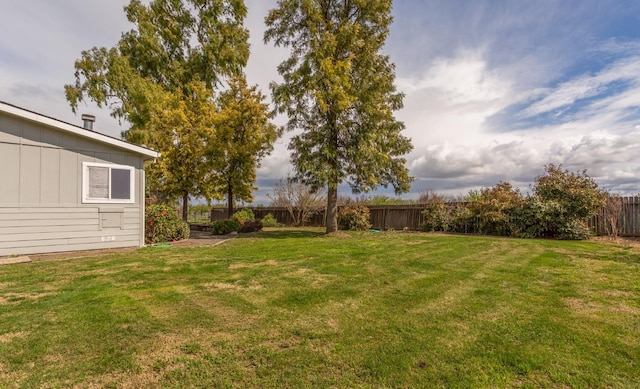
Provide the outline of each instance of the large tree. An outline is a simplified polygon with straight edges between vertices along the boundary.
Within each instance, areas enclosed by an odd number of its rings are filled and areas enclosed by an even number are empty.
[[[249,55],[248,32],[242,25],[247,12],[244,0],[152,0],[146,5],[139,0],[132,0],[124,9],[128,19],[134,26],[133,30],[124,33],[118,43],[110,49],[95,47],[81,53],[81,58],[75,62],[75,84],[65,86],[66,96],[74,111],[84,99],[91,99],[99,105],[109,107],[114,117],[131,122],[131,127],[122,134],[129,141],[156,149],[161,155],[158,165],[151,168],[152,175],[159,179],[163,175],[172,177],[153,181],[164,185],[161,189],[165,196],[182,198],[185,219],[188,195],[206,195],[214,191],[203,187],[209,180],[199,181],[211,167],[209,161],[202,157],[206,146],[201,139],[212,139],[213,127],[209,127],[209,134],[202,134],[201,122],[208,122],[210,118],[189,118],[191,108],[208,115],[215,107],[216,89],[229,77],[241,74]],[[176,146],[189,144],[192,149],[189,153],[175,153]],[[184,123],[191,120],[186,129],[178,128],[175,123]],[[188,166],[191,174],[181,174],[181,170]],[[206,109],[200,104],[211,104]],[[171,138],[164,136],[170,132]]]
[[[228,217],[233,215],[234,199],[249,202],[253,201],[254,184],[256,180],[256,170],[260,165],[261,160],[272,151],[274,142],[281,135],[281,130],[269,121],[272,117],[268,104],[264,103],[265,97],[255,86],[249,87],[243,76],[238,76],[231,79],[227,89],[220,95],[218,100],[220,108],[217,118],[216,133],[210,144],[210,157],[213,162],[213,180],[217,182],[218,195],[227,197]]]
[[[182,200],[183,219],[187,221],[189,196],[220,199],[215,190],[217,182],[212,174],[213,160],[206,157],[206,153],[216,133],[215,126],[218,119],[217,107],[204,83],[194,81],[184,86],[185,93],[165,93],[163,98],[156,102],[157,106],[151,109],[154,113],[145,126],[145,137],[162,152],[158,160],[147,168],[149,187],[157,189],[161,201],[177,197]]]
[[[408,173],[403,156],[413,149],[410,140],[401,134],[405,125],[394,118],[393,111],[401,109],[403,96],[394,86],[394,66],[382,52],[391,21],[392,0],[279,0],[277,7],[269,12],[266,18],[265,42],[273,41],[275,45],[291,48],[291,56],[277,67],[284,82],[271,84],[273,99],[279,112],[288,114],[288,130],[302,130],[293,137],[289,146],[295,171],[295,178],[315,189],[327,187],[327,233],[337,231],[337,215],[338,185],[348,183],[354,193],[366,192],[381,186],[392,185],[397,194],[408,191],[412,180]]]

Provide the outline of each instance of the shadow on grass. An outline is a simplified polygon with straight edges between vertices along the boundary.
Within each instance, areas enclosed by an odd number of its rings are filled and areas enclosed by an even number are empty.
[[[320,237],[325,235],[323,230],[317,229],[281,229],[276,230],[263,230],[257,233],[250,236],[245,236],[247,238],[268,239],[282,239],[301,238],[305,238]],[[239,238],[245,238],[242,234]]]

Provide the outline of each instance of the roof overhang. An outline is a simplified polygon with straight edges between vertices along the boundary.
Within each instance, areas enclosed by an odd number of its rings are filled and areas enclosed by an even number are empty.
[[[77,126],[46,116],[0,101],[0,112],[2,112],[15,116],[69,133],[122,149],[141,155],[145,160],[157,158],[159,154],[158,152],[109,136]]]

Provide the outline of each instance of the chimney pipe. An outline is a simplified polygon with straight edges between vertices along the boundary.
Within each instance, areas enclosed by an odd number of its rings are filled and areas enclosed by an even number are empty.
[[[93,130],[93,124],[95,121],[95,116],[93,115],[87,114],[83,114],[81,117],[83,121],[83,127],[88,130]]]

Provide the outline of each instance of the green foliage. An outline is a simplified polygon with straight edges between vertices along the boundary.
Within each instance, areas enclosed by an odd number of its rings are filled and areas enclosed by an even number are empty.
[[[262,230],[263,226],[263,224],[261,220],[257,219],[253,220],[250,220],[243,223],[240,232],[243,233],[247,233],[256,232]]]
[[[591,238],[591,232],[586,222],[582,220],[578,219],[569,219],[563,225],[559,225],[557,233],[556,238],[564,240],[585,240]]]
[[[394,198],[385,195],[381,195],[373,195],[365,198],[363,202],[367,205],[373,205],[371,206],[382,205],[402,205],[407,204],[407,201],[402,199],[398,197]]]
[[[455,203],[450,211],[448,215],[450,219],[447,223],[448,227],[448,231],[454,232],[465,233],[477,233],[476,225],[475,221],[476,219],[472,213],[467,206],[463,203]]]
[[[481,190],[477,200],[469,203],[469,210],[472,216],[478,220],[477,231],[483,234],[508,236],[512,234],[511,217],[518,210],[522,207],[524,201],[519,191],[513,188],[511,184],[507,182],[501,182],[490,188],[485,188]]]
[[[425,205],[425,209],[422,213],[424,220],[423,224],[421,225],[421,229],[426,232],[445,231],[449,231],[449,225],[451,222],[451,216],[449,213],[448,207],[442,198],[435,198]]]
[[[270,213],[268,213],[268,214],[263,217],[265,218],[262,218],[262,223],[264,227],[275,227],[279,224],[278,223],[275,217]]]
[[[562,170],[560,166],[550,165],[545,166],[545,174],[536,178],[534,189],[535,194],[544,202],[556,202],[559,207],[559,212],[577,218],[585,218],[593,215],[605,204],[607,195],[604,191],[600,189],[594,179],[588,176],[585,170],[574,173],[567,170]]]
[[[226,196],[229,211],[233,208],[234,199],[249,202],[253,202],[253,190],[258,189],[254,185],[256,178],[256,170],[260,165],[261,160],[272,152],[275,140],[282,134],[282,130],[270,122],[272,115],[268,105],[264,101],[266,97],[254,86],[249,87],[243,76],[237,76],[230,79],[228,89],[219,96],[218,101],[220,108],[216,121],[216,135],[211,139],[208,154],[213,162],[211,179],[222,184],[214,188],[218,197]]]
[[[214,222],[212,226],[212,230],[214,235],[224,235],[228,234],[232,232],[238,232],[242,229],[242,225],[237,221],[233,219],[224,219],[226,220],[221,220]]]
[[[247,208],[243,208],[233,214],[232,219],[236,220],[237,221],[241,224],[243,224],[248,221],[251,221],[255,219],[255,215],[251,209]]]
[[[511,227],[510,227],[512,236],[523,238],[533,238],[546,237],[546,233],[551,217],[549,210],[550,205],[543,202],[536,196],[524,197],[524,203],[522,207],[515,209],[510,219]]]
[[[271,85],[273,100],[278,111],[288,116],[286,128],[291,131],[300,130],[292,139],[289,146],[296,179],[310,186],[312,191],[327,187],[327,233],[337,229],[337,188],[340,183],[347,182],[355,193],[367,192],[378,187],[392,185],[397,194],[408,191],[413,178],[409,176],[403,156],[413,149],[410,140],[401,134],[405,124],[395,119],[392,113],[402,107],[403,94],[397,91],[394,82],[394,66],[382,52],[392,19],[391,12],[392,0],[346,1],[279,1],[277,7],[269,12],[266,18],[265,40],[291,49],[291,56],[279,65],[278,70],[285,81]]]
[[[145,107],[151,91],[147,88],[157,86],[168,92],[181,91],[184,86],[194,81],[203,82],[207,90],[212,90],[229,75],[240,74],[249,57],[248,32],[243,25],[247,10],[243,1],[231,0],[202,1],[198,0],[151,0],[147,6],[139,0],[131,0],[125,11],[128,21],[134,25],[132,29],[122,34],[120,41],[111,49],[95,47],[81,53],[81,59],[75,62],[75,71],[76,82],[65,86],[66,96],[74,111],[85,98],[93,100],[100,106],[111,107],[113,116],[128,120],[136,130],[148,121],[148,111]]]
[[[212,207],[210,205],[204,204],[198,204],[194,205],[191,205],[189,208],[190,212],[201,213],[206,213],[210,212]]]
[[[163,100],[153,107],[156,111],[150,118],[145,126],[146,138],[152,147],[161,152],[161,156],[154,162],[147,165],[147,174],[149,185],[161,192],[164,198],[182,198],[184,214],[190,196],[198,196],[209,199],[215,196],[213,189],[216,184],[212,179],[210,174],[212,167],[210,159],[204,158],[205,147],[215,135],[216,106],[210,100],[210,93],[202,82],[193,82],[183,87],[191,93],[183,94],[181,92],[165,93]],[[131,132],[127,132],[125,138],[135,135]]]
[[[586,171],[571,173],[553,165],[545,166],[545,174],[536,178],[533,195],[525,197],[508,182],[500,182],[493,187],[470,192],[468,197],[462,202],[446,204],[442,197],[429,192],[421,196],[422,202],[426,203],[423,215],[425,220],[421,228],[425,231],[446,231],[532,238],[542,237],[560,239],[583,240],[591,236],[585,219],[597,213],[606,202],[607,194],[599,188],[593,179],[587,176]]]
[[[183,218],[187,218],[187,205],[190,195],[210,199],[220,194],[216,191],[218,182],[211,179],[212,161],[204,154],[211,140],[216,139],[214,130],[217,118],[217,108],[215,102],[216,88],[229,78],[241,74],[249,56],[248,32],[243,25],[247,10],[243,0],[153,0],[145,4],[139,0],[132,0],[125,8],[127,19],[134,25],[131,30],[123,33],[118,43],[110,49],[94,47],[81,53],[81,58],[75,62],[75,84],[65,85],[66,97],[74,112],[85,99],[92,100],[100,107],[109,107],[114,117],[128,121],[132,126],[123,133],[125,140],[160,151],[160,159],[148,165],[148,185],[162,202],[181,198],[183,203]]]
[[[585,170],[574,173],[555,165],[551,164],[545,167],[545,174],[536,178],[536,182],[533,188],[535,195],[546,205],[544,218],[548,221],[546,235],[562,239],[573,239],[579,237],[588,236],[589,231],[585,226],[585,219],[596,214],[606,203],[607,193],[599,188],[596,182],[586,174]]]
[[[190,234],[189,225],[179,218],[178,212],[174,209],[165,205],[149,205],[145,211],[145,242],[149,244],[187,239]]]
[[[365,206],[342,206],[338,213],[338,225],[341,230],[365,231],[371,229],[370,216],[370,210]]]

